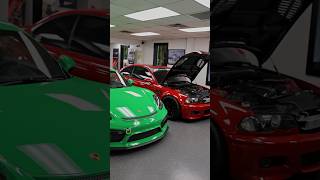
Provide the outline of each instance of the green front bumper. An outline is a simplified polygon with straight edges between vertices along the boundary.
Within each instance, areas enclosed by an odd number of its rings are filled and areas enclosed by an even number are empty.
[[[111,150],[122,150],[131,149],[147,145],[148,144],[152,143],[161,139],[167,134],[169,128],[167,122],[167,111],[164,107],[162,110],[151,116],[133,120],[126,120],[128,126],[124,128],[122,127],[123,128],[112,127],[112,122],[110,128],[113,130],[121,130],[124,132],[126,132],[124,137],[121,141],[115,142],[111,141],[110,146]],[[130,129],[129,131],[127,130]]]

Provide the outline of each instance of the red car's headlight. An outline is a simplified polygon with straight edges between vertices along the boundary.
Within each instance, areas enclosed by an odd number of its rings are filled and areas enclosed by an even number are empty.
[[[288,129],[297,128],[298,127],[296,119],[293,115],[283,114],[260,114],[262,115],[250,116],[245,118],[241,121],[239,126],[240,130],[242,130],[248,132],[269,132],[282,129],[284,130]]]

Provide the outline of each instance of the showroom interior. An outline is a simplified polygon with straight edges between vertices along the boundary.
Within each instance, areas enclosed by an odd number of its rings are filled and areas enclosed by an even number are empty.
[[[208,52],[210,36],[209,27],[210,9],[208,4],[202,4],[194,0],[167,0],[163,1],[151,0],[135,0],[133,4],[131,0],[111,0],[110,3],[110,52],[111,66],[115,69],[120,70],[125,67],[136,64],[163,66],[170,68],[182,55],[194,52]],[[133,150],[122,152],[113,152],[110,158],[111,166],[111,179],[122,180],[141,180],[156,179],[154,180],[167,179],[177,180],[183,179],[187,180],[206,179],[210,179],[210,141],[210,122],[208,118],[191,122],[187,122],[180,119],[176,121],[168,121],[169,129],[167,135],[161,141]],[[158,9],[165,8],[171,16],[160,18],[156,16],[152,19],[141,19],[130,18],[134,13]],[[207,87],[206,82],[207,64],[192,82],[202,86]],[[158,58],[157,53],[164,53],[164,59]],[[166,52],[156,51],[162,48]]]

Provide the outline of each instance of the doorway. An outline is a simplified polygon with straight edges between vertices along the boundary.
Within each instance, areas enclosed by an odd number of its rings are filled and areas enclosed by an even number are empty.
[[[168,43],[154,43],[154,52],[153,65],[158,66],[167,66],[168,62]]]

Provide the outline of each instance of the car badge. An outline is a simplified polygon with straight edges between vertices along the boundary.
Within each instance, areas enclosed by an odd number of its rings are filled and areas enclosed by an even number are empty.
[[[96,161],[101,160],[100,155],[97,153],[92,153],[89,155],[92,160],[98,160]]]
[[[129,128],[126,129],[126,134],[131,134],[132,130]]]

